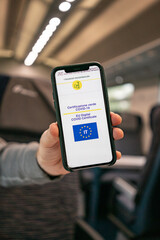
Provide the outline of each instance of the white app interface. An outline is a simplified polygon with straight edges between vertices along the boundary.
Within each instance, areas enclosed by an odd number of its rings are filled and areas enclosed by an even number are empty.
[[[72,168],[110,162],[112,159],[112,154],[110,142],[105,106],[103,95],[100,72],[99,67],[95,66],[92,66],[87,70],[75,72],[65,72],[64,70],[60,70],[56,72],[56,82],[59,99],[59,103],[64,137],[68,166]]]

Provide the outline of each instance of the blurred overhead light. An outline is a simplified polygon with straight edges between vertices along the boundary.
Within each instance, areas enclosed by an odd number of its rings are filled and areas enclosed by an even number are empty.
[[[48,33],[52,33],[56,30],[56,26],[48,24],[46,27],[45,31],[48,31]]]
[[[41,35],[35,44],[32,49],[32,51],[36,53],[40,53],[50,38],[53,34],[53,33],[56,29],[56,27],[55,26],[51,26],[48,24],[45,29],[42,33]]]
[[[25,65],[27,66],[31,66],[35,60],[38,56],[38,53],[36,53],[32,51],[33,52],[30,52],[24,62]]]
[[[15,52],[15,57],[19,60],[23,60],[26,55],[27,50],[28,52],[28,47],[32,44],[33,40],[33,39],[37,34],[37,30],[42,28],[43,21],[47,15],[53,1],[41,0],[34,0],[30,1],[22,0],[24,1],[19,1],[18,5],[22,4],[21,9],[22,11],[18,11],[17,25],[18,23],[19,25],[19,19],[22,17],[23,13],[23,8],[25,12],[25,16],[23,20],[25,20],[20,23],[22,29],[21,30],[18,38],[17,41]],[[12,1],[6,0],[9,2],[16,2],[15,5],[18,1]],[[28,6],[25,8],[26,4]],[[0,9],[2,9],[1,6]]]
[[[54,31],[56,31],[57,26],[60,24],[61,20],[59,18],[55,17],[50,20],[48,25],[47,25],[45,29],[40,36],[37,41],[34,45],[32,49],[32,52],[30,52],[24,62],[25,65],[30,66],[32,65],[38,56],[38,55],[42,50],[49,40],[52,35],[53,35]]]
[[[62,2],[59,6],[59,10],[63,12],[65,12],[69,10],[71,8],[71,4],[68,2]]]
[[[58,25],[59,25],[61,21],[58,17],[55,17],[51,19],[50,20],[44,31],[43,31],[41,35],[36,42],[32,48],[32,51],[29,53],[24,62],[25,65],[30,66],[32,65],[38,56],[38,55],[42,50],[49,40],[53,34],[56,30]],[[71,3],[69,2],[74,2],[74,0],[69,0],[62,2],[59,6],[59,10],[63,12],[64,12],[68,11],[71,7]]]
[[[49,38],[48,36],[44,36],[44,38],[42,38],[42,37],[38,39],[38,40],[35,44],[32,49],[32,51],[36,53],[40,53],[46,44],[48,42]]]
[[[49,21],[49,25],[50,25],[53,26],[51,25],[58,26],[60,24],[61,20],[59,18],[55,17],[53,18]]]
[[[53,54],[65,40],[80,24],[89,13],[90,10],[94,8],[99,4],[101,0],[80,0],[78,4],[78,9],[77,7],[75,11],[64,21],[63,26],[63,28],[59,30],[55,37],[54,36],[54,41],[50,41],[45,48],[45,49],[42,54],[41,52],[40,60],[41,60],[47,65],[46,60],[52,51],[52,55]],[[52,66],[56,66],[54,64],[54,62]],[[45,61],[42,60],[45,59]],[[74,22],[73,20],[74,18]],[[51,63],[50,64],[51,66]]]

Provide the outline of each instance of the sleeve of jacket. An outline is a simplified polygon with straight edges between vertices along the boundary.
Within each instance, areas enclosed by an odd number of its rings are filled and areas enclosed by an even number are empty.
[[[6,187],[8,187],[20,185],[41,184],[47,183],[49,182],[56,181],[61,177],[49,177],[39,166],[36,159],[36,154],[38,147],[38,143],[36,142],[32,142],[28,144],[11,143],[7,143],[2,139],[0,139],[0,185]]]

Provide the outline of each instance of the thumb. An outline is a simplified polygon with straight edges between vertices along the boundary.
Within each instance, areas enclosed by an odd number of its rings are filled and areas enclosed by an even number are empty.
[[[50,148],[56,145],[59,141],[59,131],[57,123],[52,123],[47,130],[43,133],[41,137],[40,142],[43,146],[43,147]]]

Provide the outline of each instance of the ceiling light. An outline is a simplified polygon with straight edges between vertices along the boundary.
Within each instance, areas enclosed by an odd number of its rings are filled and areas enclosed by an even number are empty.
[[[45,45],[48,41],[50,39],[50,35],[44,34],[42,34],[39,38],[37,42],[38,43],[44,44]]]
[[[60,23],[61,21],[59,18],[55,17],[53,18],[49,21],[49,25],[51,25],[52,27],[52,25],[57,27]]]
[[[63,12],[65,12],[69,10],[71,6],[72,5],[68,2],[62,2],[59,6],[59,10]]]
[[[44,40],[40,41],[42,40],[38,40],[34,46],[33,45],[32,51],[36,53],[40,53],[44,47],[47,42],[47,38],[44,42]]]
[[[35,44],[32,49],[32,51],[36,53],[40,53],[50,38],[55,30],[56,30],[56,26],[48,24],[45,29],[42,33],[41,35]]]
[[[46,30],[51,32],[52,33],[56,30],[56,26],[54,25],[50,25],[50,24],[46,26]]]
[[[60,24],[61,20],[59,18],[55,17],[51,19],[45,29],[42,33],[41,35],[33,47],[31,52],[29,53],[24,62],[25,65],[27,66],[31,66],[38,56],[38,55],[42,50],[50,38],[53,34],[53,33],[56,29],[59,24]],[[67,6],[62,5],[62,10],[67,9]],[[68,6],[68,11],[71,5],[70,3],[65,2],[63,3],[67,3]]]
[[[76,0],[67,0],[67,2],[74,2]]]
[[[50,29],[46,29],[42,32],[42,36],[46,36],[50,38],[52,35],[52,31]]]
[[[30,52],[24,62],[25,65],[27,66],[31,66],[38,56],[38,54],[32,51],[33,52]]]

